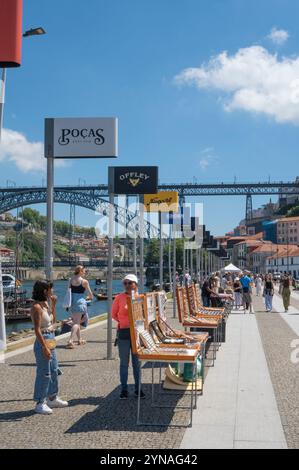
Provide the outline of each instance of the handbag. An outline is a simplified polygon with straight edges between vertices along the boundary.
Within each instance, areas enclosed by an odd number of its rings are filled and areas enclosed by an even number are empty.
[[[63,302],[63,308],[67,309],[71,307],[72,300],[72,296],[70,284],[70,279],[69,282],[65,295]]]

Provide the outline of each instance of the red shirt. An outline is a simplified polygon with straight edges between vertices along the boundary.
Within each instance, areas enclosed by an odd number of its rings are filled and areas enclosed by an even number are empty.
[[[118,322],[118,329],[121,329],[130,328],[129,318],[128,313],[127,298],[129,297],[127,293],[122,293],[117,295],[113,303],[112,308],[112,318],[116,321]]]

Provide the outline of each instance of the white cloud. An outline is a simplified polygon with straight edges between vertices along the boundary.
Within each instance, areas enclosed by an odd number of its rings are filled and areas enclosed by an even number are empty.
[[[278,122],[289,122],[299,125],[299,56],[279,58],[276,54],[271,54],[266,48],[259,46],[238,49],[236,54],[230,56],[227,52],[223,52],[216,56],[211,58],[207,64],[203,64],[197,68],[187,68],[175,77],[175,83],[182,85],[193,85],[200,89],[218,90],[221,94],[221,98],[225,97],[224,106],[225,111],[242,110],[250,112],[261,113],[271,116]]]
[[[44,146],[42,142],[30,142],[25,135],[17,131],[9,129],[2,129],[2,139],[0,145],[0,162],[13,162],[19,170],[26,173],[34,171],[41,172],[45,172],[46,168],[46,160],[44,156]],[[58,161],[58,166],[64,165],[64,161]]]
[[[214,150],[212,147],[208,147],[200,152],[201,157],[199,161],[199,165],[202,171],[205,171],[211,164],[217,160],[217,158],[214,154]]]
[[[275,44],[280,45],[284,44],[289,38],[289,34],[288,31],[281,29],[277,29],[275,26],[271,31],[269,35],[266,37],[269,39]]]

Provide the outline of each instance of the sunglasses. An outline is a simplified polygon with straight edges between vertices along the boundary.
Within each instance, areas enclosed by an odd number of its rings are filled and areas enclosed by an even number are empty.
[[[126,286],[127,285],[132,285],[133,283],[133,281],[125,281],[122,283]]]

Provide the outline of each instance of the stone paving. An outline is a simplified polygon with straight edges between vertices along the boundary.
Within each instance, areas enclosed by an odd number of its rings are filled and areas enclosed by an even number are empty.
[[[280,314],[274,313],[266,313],[262,298],[255,298],[256,317],[264,349],[279,411],[287,443],[289,448],[299,448],[299,364],[292,363],[291,358],[291,343],[296,337],[294,332]],[[291,304],[294,306],[298,302],[292,298]]]
[[[136,427],[137,400],[133,396],[127,401],[119,401],[119,393],[117,348],[114,348],[114,360],[109,361],[105,360],[106,350],[106,321],[105,324],[86,331],[84,335],[88,341],[87,345],[69,351],[64,348],[65,340],[59,344],[57,349],[60,365],[63,372],[60,384],[60,396],[69,400],[70,408],[57,410],[50,416],[36,415],[33,411],[32,392],[35,373],[34,355],[31,351],[18,355],[7,360],[5,364],[0,364],[0,380],[1,384],[0,405],[0,448],[151,448],[178,448],[183,436],[184,428],[166,427]],[[162,420],[168,423],[182,421],[187,423],[189,416],[185,410],[173,413],[173,409],[151,409],[149,405],[149,387],[151,370],[146,367],[142,371],[145,392],[148,398],[142,401],[142,406],[149,411],[143,415],[144,419]],[[181,404],[188,405],[189,396],[180,399]],[[171,398],[175,406],[177,399]],[[135,392],[132,385],[131,393]],[[132,374],[129,380],[132,384]]]
[[[118,366],[117,349],[114,347],[114,360],[106,361],[106,322],[83,333],[88,341],[87,345],[69,351],[64,348],[66,340],[59,342],[58,355],[63,373],[61,380],[61,396],[69,400],[70,405],[68,409],[55,410],[52,416],[38,416],[33,411],[32,393],[35,371],[34,354],[30,351],[7,359],[5,364],[0,364],[1,391],[0,396],[0,448],[157,448],[179,448],[185,433],[185,428],[169,427],[136,427],[137,402],[133,396],[125,402],[119,400]],[[283,427],[289,448],[299,448],[299,366],[290,362],[290,343],[295,337],[294,332],[278,313],[271,314],[265,313],[261,298],[254,297],[256,319],[265,353]],[[147,399],[141,403],[146,410],[144,419],[153,418],[174,424],[188,419],[188,412],[169,409],[153,409],[149,407],[149,387],[151,371],[145,366],[143,373],[144,390],[147,394]],[[182,397],[179,404],[188,404],[189,397]],[[217,375],[217,360],[214,368],[210,371]],[[168,316],[172,314],[170,305]],[[130,372],[130,384],[133,377]]]

